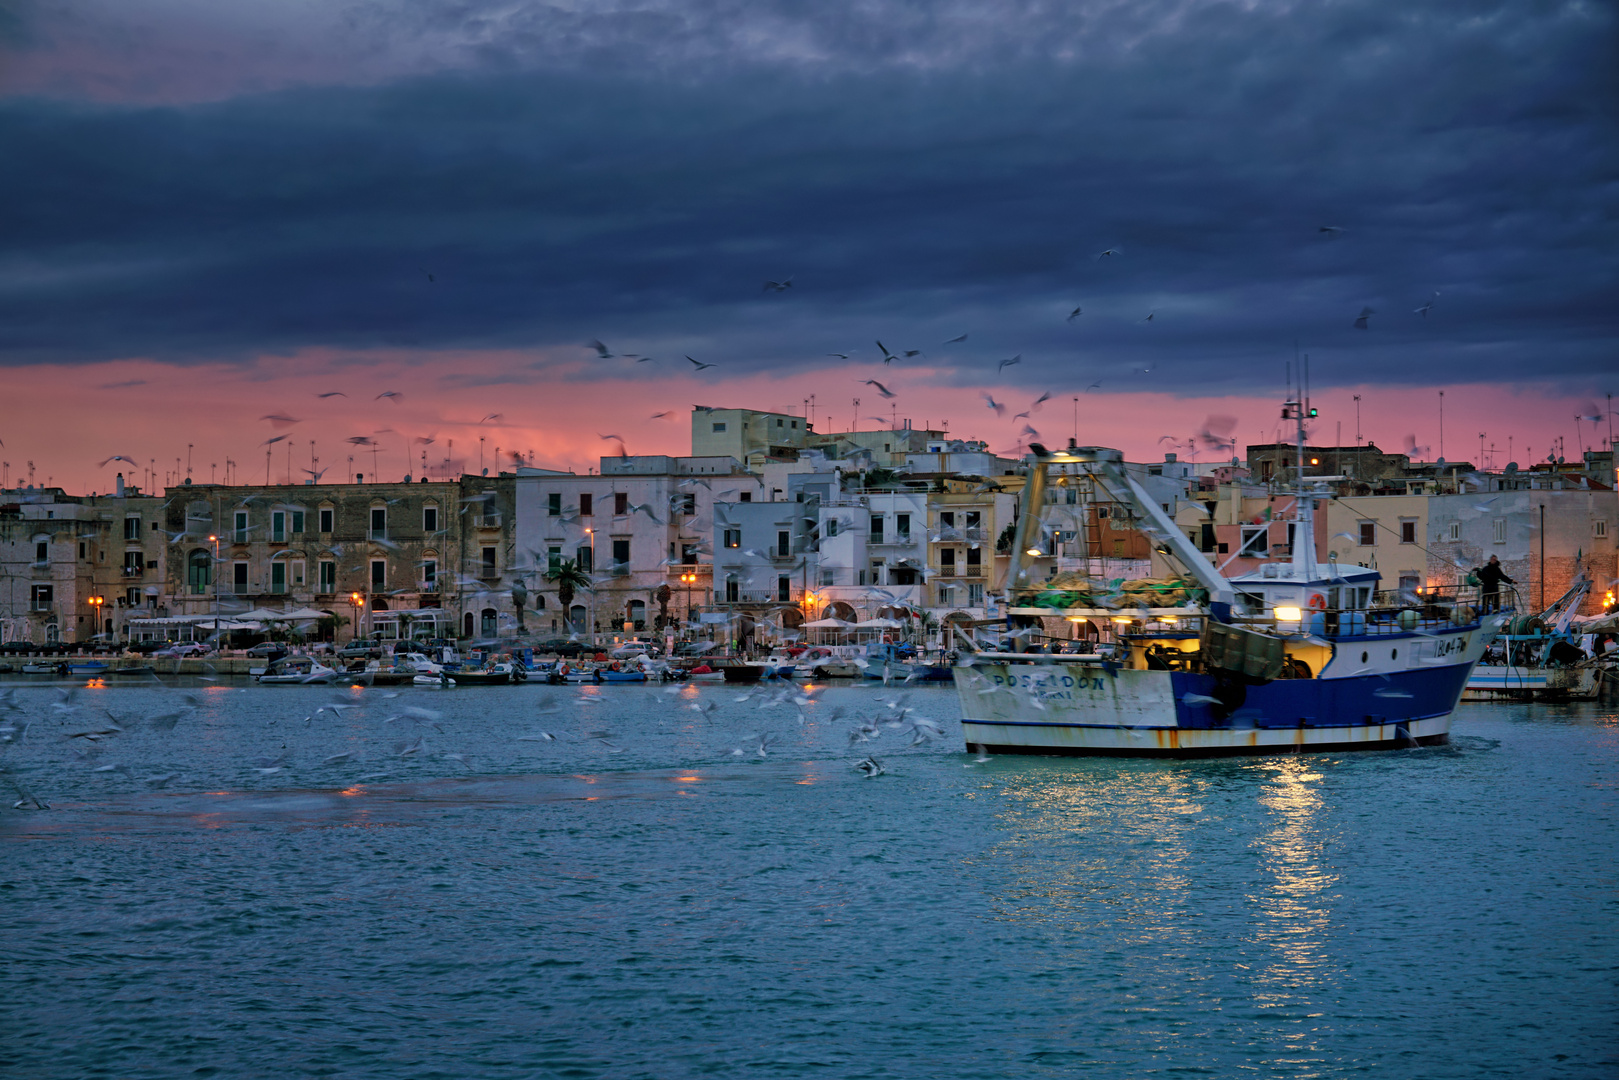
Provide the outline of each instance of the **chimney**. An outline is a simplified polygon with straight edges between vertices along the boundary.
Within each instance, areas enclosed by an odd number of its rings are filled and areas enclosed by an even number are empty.
[[[121,498],[125,495],[125,482],[123,474],[119,472],[116,477],[116,495]]]

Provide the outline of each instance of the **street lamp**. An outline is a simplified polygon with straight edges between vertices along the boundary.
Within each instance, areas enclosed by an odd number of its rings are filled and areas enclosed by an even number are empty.
[[[219,631],[219,594],[220,562],[219,549],[220,537],[216,534],[210,534],[208,538],[213,546],[213,557],[210,566],[210,574],[213,586],[213,628],[216,639]]]
[[[691,625],[692,607],[691,598],[692,588],[697,579],[697,574],[692,571],[679,575],[679,580],[685,585],[687,602],[685,623],[689,631]]]
[[[357,591],[351,593],[349,600],[356,611],[354,622],[355,628],[351,640],[356,640],[360,638],[363,615],[366,605],[365,597]]]
[[[99,595],[93,595],[87,598],[87,603],[92,607],[94,631],[90,640],[94,641],[101,633],[101,610],[105,602],[105,598]]]

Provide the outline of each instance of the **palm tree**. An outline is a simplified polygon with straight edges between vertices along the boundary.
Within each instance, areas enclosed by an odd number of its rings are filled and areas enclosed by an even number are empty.
[[[564,621],[571,625],[571,605],[577,591],[591,589],[593,585],[591,576],[580,568],[575,560],[561,560],[557,565],[544,574],[544,579],[557,586],[559,603],[561,607]]]

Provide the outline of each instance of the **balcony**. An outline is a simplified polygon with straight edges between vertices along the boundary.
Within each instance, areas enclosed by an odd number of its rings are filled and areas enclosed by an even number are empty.
[[[138,579],[144,576],[144,568],[139,566],[124,566],[121,570],[121,576],[125,579]]]

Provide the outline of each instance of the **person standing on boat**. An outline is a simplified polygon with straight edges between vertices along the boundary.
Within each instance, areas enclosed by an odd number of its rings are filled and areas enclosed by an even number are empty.
[[[1491,555],[1486,565],[1475,572],[1481,586],[1481,607],[1484,612],[1500,610],[1500,586],[1503,581],[1510,584],[1516,584],[1515,580],[1506,575],[1499,562],[1498,556]]]

